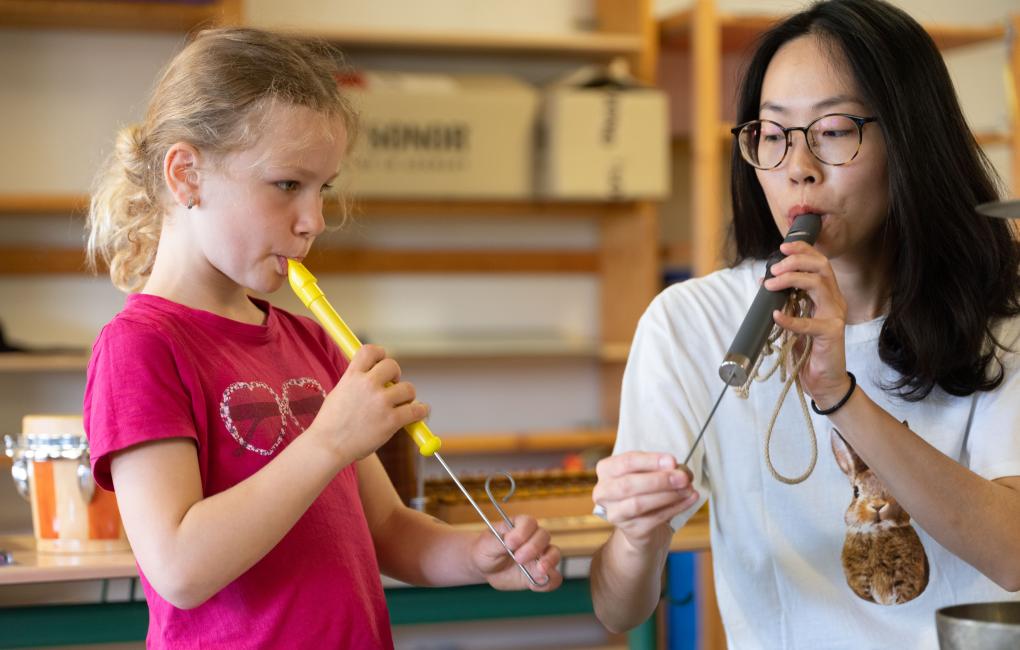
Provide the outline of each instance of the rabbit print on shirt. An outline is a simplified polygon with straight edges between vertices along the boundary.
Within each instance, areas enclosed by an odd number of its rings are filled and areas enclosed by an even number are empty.
[[[903,604],[922,594],[928,583],[929,565],[927,556],[917,533],[911,524],[910,516],[889,493],[885,485],[865,463],[834,427],[831,432],[831,445],[839,467],[850,479],[853,497],[844,517],[847,528],[842,554],[842,564],[848,585],[859,598],[883,605]]]

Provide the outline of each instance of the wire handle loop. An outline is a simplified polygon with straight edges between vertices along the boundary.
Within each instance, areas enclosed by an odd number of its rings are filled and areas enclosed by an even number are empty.
[[[510,487],[507,493],[499,501],[506,503],[516,491],[516,484],[513,477],[509,472],[501,471],[496,475],[492,475],[488,476],[485,482],[485,491],[490,501],[509,528],[513,529],[514,525],[511,519],[499,504],[492,492],[491,487],[491,482],[500,475],[506,478],[510,482]]]

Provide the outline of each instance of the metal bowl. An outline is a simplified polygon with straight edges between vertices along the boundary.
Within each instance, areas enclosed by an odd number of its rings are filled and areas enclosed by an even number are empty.
[[[939,645],[941,650],[1015,650],[1020,647],[1020,601],[1013,602],[994,602],[957,605],[936,610],[936,622]]]

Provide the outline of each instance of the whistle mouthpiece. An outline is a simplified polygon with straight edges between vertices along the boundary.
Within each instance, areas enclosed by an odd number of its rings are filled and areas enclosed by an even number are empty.
[[[816,241],[821,228],[821,217],[813,213],[805,213],[796,217],[784,239],[784,243],[795,241],[807,241],[812,244]]]
[[[292,259],[288,259],[288,280],[292,290],[299,298],[306,307],[310,307],[313,302],[318,298],[323,296],[322,292],[318,287],[316,278],[302,263]]]

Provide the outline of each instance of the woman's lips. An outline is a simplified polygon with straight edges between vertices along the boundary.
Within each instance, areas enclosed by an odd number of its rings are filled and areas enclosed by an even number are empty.
[[[826,215],[824,211],[810,206],[796,206],[788,211],[786,221],[789,228],[793,223],[797,217],[803,214],[817,214],[824,224]]]

